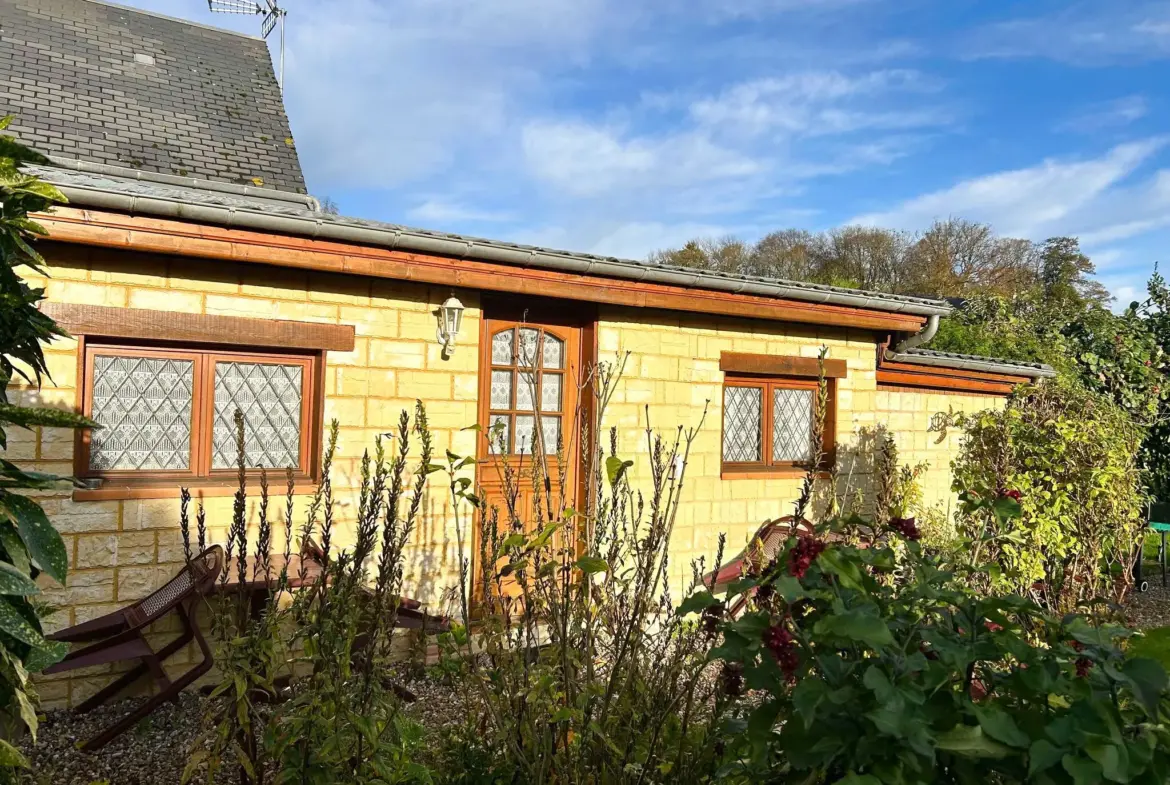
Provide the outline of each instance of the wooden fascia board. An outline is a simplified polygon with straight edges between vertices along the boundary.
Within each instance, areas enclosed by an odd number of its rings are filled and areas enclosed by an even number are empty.
[[[119,213],[63,207],[37,217],[55,241],[144,252],[177,255],[411,281],[478,290],[551,297],[624,306],[654,308],[746,318],[858,328],[879,331],[916,332],[926,323],[926,317],[837,306],[567,273],[399,251],[331,241],[274,234]]]
[[[211,315],[106,306],[43,302],[40,309],[73,335],[142,340],[163,340],[171,342],[237,345],[244,343],[256,346],[321,351],[353,351],[355,344],[355,328],[351,325],[339,325],[245,317]]]
[[[815,358],[751,354],[732,352],[722,352],[720,358],[720,368],[723,372],[767,376],[793,376],[817,378],[821,375],[821,362]],[[847,365],[844,360],[827,358],[823,362],[823,373],[826,378],[844,378],[847,374]]]
[[[990,382],[999,382],[1014,385],[1031,382],[1031,377],[1020,375],[1011,375],[972,370],[919,365],[910,363],[883,361],[879,369],[896,372],[917,373],[924,373],[938,376],[958,378]]]
[[[875,381],[880,385],[889,385],[901,387],[910,387],[949,392],[965,392],[1005,396],[1011,393],[1016,384],[1029,381],[1023,378],[1020,382],[1011,383],[981,380],[972,378],[962,378],[929,372],[909,372],[892,370],[887,368],[878,368]]]

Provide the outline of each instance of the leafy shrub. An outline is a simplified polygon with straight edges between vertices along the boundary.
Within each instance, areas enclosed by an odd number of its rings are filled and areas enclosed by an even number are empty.
[[[1170,773],[1170,695],[1162,666],[1150,659],[1125,659],[1117,644],[1129,632],[1075,615],[1058,620],[1024,597],[991,595],[971,589],[966,575],[923,551],[912,521],[895,518],[876,532],[869,520],[834,519],[817,527],[816,535],[793,536],[770,566],[733,589],[730,596],[756,591],[750,613],[720,625],[723,640],[709,655],[722,663],[729,690],[755,689],[755,699],[732,712],[726,728],[726,777],[753,782],[847,783],[1026,783],[1164,782]],[[686,611],[721,607],[720,600],[704,590],[692,596],[684,606]],[[1017,510],[1005,503],[992,511],[1002,528]]]
[[[10,734],[25,728],[35,737],[37,728],[36,695],[29,676],[61,660],[69,647],[50,643],[43,636],[41,617],[45,608],[35,598],[41,592],[34,581],[42,572],[64,586],[68,561],[64,542],[36,500],[17,491],[53,489],[70,479],[23,469],[0,457],[0,712]],[[15,271],[23,264],[40,273],[43,260],[30,244],[34,237],[46,234],[44,228],[27,217],[29,212],[40,212],[66,200],[55,187],[20,172],[18,166],[28,163],[42,164],[48,161],[7,135],[0,135],[0,449],[7,449],[6,426],[79,428],[95,424],[76,414],[53,409],[24,407],[10,402],[7,388],[17,374],[38,387],[47,371],[41,345],[66,334],[36,306],[43,298],[43,290],[30,287]],[[0,738],[0,782],[12,781],[16,770],[28,765],[14,746]],[[6,129],[11,117],[0,119],[0,130]]]
[[[470,707],[468,722],[451,733],[443,757],[448,781],[466,783],[527,782],[636,783],[701,781],[714,770],[716,739],[708,719],[714,687],[701,680],[711,633],[674,615],[668,584],[667,556],[694,431],[680,429],[668,440],[646,429],[650,482],[642,495],[630,483],[631,462],[616,454],[616,432],[610,432],[609,450],[585,450],[585,470],[591,488],[584,510],[573,510],[545,478],[565,478],[565,444],[557,444],[556,457],[531,460],[519,470],[503,464],[505,499],[502,507],[490,507],[460,472],[471,460],[448,454],[452,493],[458,510],[473,506],[478,521],[480,577],[473,588],[469,561],[462,564],[463,627],[443,637],[444,667]],[[594,433],[622,368],[606,364],[599,367],[585,390],[595,396],[597,417],[586,421],[580,410],[569,435]],[[520,487],[535,489],[533,504],[519,505]],[[531,451],[543,456],[542,444]]]
[[[1051,383],[1019,391],[1002,410],[955,416],[951,422],[964,430],[962,449],[953,464],[953,489],[961,495],[960,526],[973,564],[986,562],[993,566],[985,579],[992,590],[1031,594],[1048,607],[1068,611],[1097,596],[1121,597],[1131,581],[1129,572],[1141,523],[1142,493],[1136,457],[1142,435],[1122,410],[1105,398],[1067,384]],[[995,516],[992,506],[1007,491],[1018,497],[1022,512],[1018,517]]]

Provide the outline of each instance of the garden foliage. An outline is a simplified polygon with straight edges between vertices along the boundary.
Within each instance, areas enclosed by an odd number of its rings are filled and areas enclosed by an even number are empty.
[[[1142,434],[1125,412],[1108,398],[1067,383],[1050,383],[1020,390],[1002,410],[952,416],[951,424],[963,430],[962,450],[953,464],[953,487],[960,499],[959,521],[963,556],[971,564],[989,564],[985,585],[994,591],[1030,595],[1046,607],[1067,612],[1101,595],[1121,599],[1130,584],[1129,570],[1144,523],[1143,494],[1136,458]],[[1019,497],[1020,516],[996,516],[996,505],[1006,492]]]
[[[57,488],[70,479],[23,469],[0,457],[0,708],[12,733],[24,726],[35,737],[37,727],[36,696],[29,675],[57,662],[67,651],[66,645],[49,643],[44,637],[40,618],[46,609],[36,598],[41,592],[34,580],[42,573],[64,586],[68,561],[64,542],[37,501],[26,492]],[[47,371],[41,345],[66,334],[36,306],[44,297],[43,290],[30,287],[16,271],[21,265],[40,271],[43,260],[30,243],[47,232],[27,216],[31,212],[42,212],[66,200],[56,188],[20,171],[21,164],[47,162],[43,157],[20,144],[14,137],[0,134],[0,449],[7,449],[6,429],[42,427],[79,428],[94,424],[77,414],[54,409],[24,406],[10,398],[9,384],[18,376],[31,385],[39,386]],[[0,782],[10,779],[13,769],[26,766],[24,759],[12,745],[0,738]],[[0,120],[0,132],[8,126],[11,117]]]

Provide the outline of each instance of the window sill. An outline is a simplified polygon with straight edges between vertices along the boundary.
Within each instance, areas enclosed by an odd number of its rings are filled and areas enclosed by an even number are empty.
[[[73,502],[180,498],[181,487],[187,487],[193,499],[234,496],[238,488],[238,482],[234,478],[229,482],[190,482],[170,481],[166,483],[148,484],[144,483],[126,484],[106,482],[95,488],[78,488],[73,490],[72,497]],[[271,499],[282,498],[286,492],[284,475],[276,475],[269,473],[269,494]],[[307,476],[296,476],[294,494],[298,496],[311,494],[316,487],[316,482]],[[259,497],[259,476],[249,475],[247,485],[248,497]]]
[[[723,468],[720,474],[720,480],[801,479],[807,474],[807,469],[794,468],[731,469]],[[827,479],[830,475],[829,470],[821,470],[816,472],[816,479]]]

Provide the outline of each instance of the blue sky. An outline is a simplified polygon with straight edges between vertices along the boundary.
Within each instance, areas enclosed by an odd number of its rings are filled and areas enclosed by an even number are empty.
[[[1121,305],[1140,294],[1155,262],[1170,256],[1170,2],[1028,0],[299,0],[285,0],[289,26],[286,103],[311,192],[336,199],[344,213],[431,228],[634,258],[698,235],[734,235],[751,240],[775,228],[825,229],[852,221],[915,231],[949,215],[989,222],[1002,234],[1036,239],[1077,234]],[[209,14],[204,0],[129,0],[132,5],[247,32],[258,31],[258,19]]]

